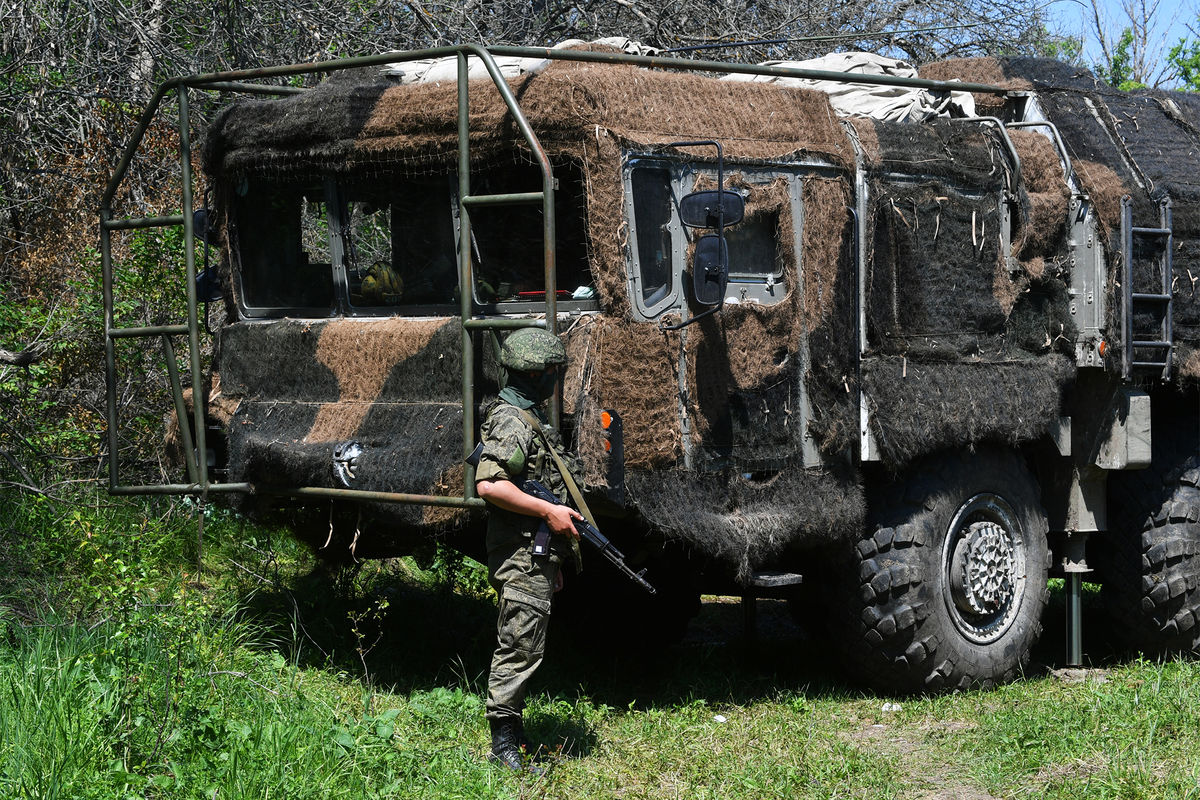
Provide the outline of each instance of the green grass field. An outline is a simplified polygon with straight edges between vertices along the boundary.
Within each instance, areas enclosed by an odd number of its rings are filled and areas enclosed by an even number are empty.
[[[530,734],[554,748],[544,775],[511,775],[487,763],[483,692],[495,613],[477,565],[444,557],[423,569],[410,560],[363,564],[354,572],[324,573],[288,538],[251,528],[225,513],[209,513],[201,548],[193,515],[186,507],[98,501],[88,508],[0,495],[4,597],[0,621],[0,798],[934,798],[1200,798],[1200,663],[1154,663],[1093,647],[1100,665],[1084,671],[1054,670],[1062,656],[1061,606],[1053,606],[1033,676],[996,690],[923,698],[872,695],[841,681],[839,667],[816,640],[804,637],[777,603],[761,602],[759,636],[753,645],[742,638],[739,609],[727,599],[710,598],[685,642],[653,655],[579,653],[556,642],[526,715]],[[1097,608],[1089,607],[1089,633],[1104,627]]]

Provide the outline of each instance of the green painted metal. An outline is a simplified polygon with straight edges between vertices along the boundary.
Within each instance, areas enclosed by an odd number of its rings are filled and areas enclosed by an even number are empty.
[[[541,204],[544,200],[543,192],[526,192],[528,193],[496,194],[467,196],[462,199],[463,204],[467,206],[519,205],[524,204],[528,205]]]
[[[255,495],[294,497],[316,497],[360,501],[421,504],[442,507],[485,508],[485,501],[476,497],[469,498],[465,497],[382,492],[320,487],[308,487],[279,489],[257,486],[252,490]]]
[[[188,351],[193,403],[193,417],[195,445],[197,453],[198,479],[201,486],[208,487],[204,403],[200,384],[202,373],[199,334],[198,306],[194,248],[195,242],[193,208],[190,133],[188,89],[182,86],[178,92],[179,111],[180,157],[182,177],[183,223],[185,246],[185,283],[187,303]],[[180,428],[184,426],[183,417],[180,417]]]
[[[167,484],[115,486],[109,489],[110,494],[117,496],[151,495],[160,496],[179,496],[225,494],[252,494],[256,490],[253,485],[246,483],[212,483],[206,487],[196,484]]]
[[[465,320],[462,326],[467,329],[474,330],[517,329],[534,327],[541,328],[547,328],[545,320],[529,318],[498,318],[473,318]]]
[[[309,90],[302,87],[266,85],[232,81],[218,81],[195,86],[194,88],[211,91],[222,91],[273,96],[286,96],[302,94]]]
[[[459,157],[458,164],[458,191],[460,222],[458,251],[459,255],[460,318],[463,322],[461,337],[462,346],[461,361],[462,378],[461,397],[463,424],[462,448],[464,467],[464,498],[476,497],[475,484],[476,467],[467,462],[473,448],[472,438],[476,426],[475,411],[474,338],[470,328],[465,324],[472,312],[473,274],[471,255],[471,227],[469,205],[463,201],[470,197],[469,100],[468,62],[466,52],[457,52],[458,134]]]
[[[127,218],[102,222],[102,226],[109,230],[125,230],[175,226],[184,224],[182,215],[177,216],[142,218]]]
[[[161,338],[176,417],[180,422],[179,426],[188,478],[194,485],[200,482],[197,461],[206,459],[195,445],[189,426],[181,423],[187,418],[186,409],[179,377],[175,350],[169,335]]]
[[[178,325],[170,325],[124,328],[109,328],[107,334],[111,339],[132,338],[142,338],[163,335],[187,335],[189,330],[187,325],[180,324]]]
[[[106,417],[107,425],[106,436],[108,455],[109,491],[112,492],[118,486],[118,450],[116,408],[116,387],[115,342],[110,333],[113,327],[113,276],[111,256],[111,232],[105,224],[111,215],[107,203],[100,210],[100,222],[103,308],[105,335],[106,403]]]

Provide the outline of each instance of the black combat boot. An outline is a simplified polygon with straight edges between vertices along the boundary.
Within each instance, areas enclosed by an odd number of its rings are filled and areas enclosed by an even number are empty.
[[[523,727],[520,717],[489,721],[492,739],[491,750],[487,758],[493,762],[498,763],[515,771],[520,771],[524,769],[521,747],[523,735]]]

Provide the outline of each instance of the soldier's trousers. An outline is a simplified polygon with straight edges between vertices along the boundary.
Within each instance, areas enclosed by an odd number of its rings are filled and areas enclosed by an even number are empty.
[[[533,557],[530,540],[524,537],[494,543],[489,536],[488,564],[490,581],[499,598],[497,642],[488,679],[487,719],[492,720],[519,717],[524,707],[529,681],[543,659],[554,584],[563,559],[556,553]]]

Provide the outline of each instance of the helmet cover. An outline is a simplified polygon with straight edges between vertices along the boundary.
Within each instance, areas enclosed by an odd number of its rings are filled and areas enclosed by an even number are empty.
[[[541,328],[522,328],[508,336],[501,347],[500,362],[506,369],[521,372],[539,372],[545,369],[560,366],[566,363],[566,353],[564,345],[557,336]]]

